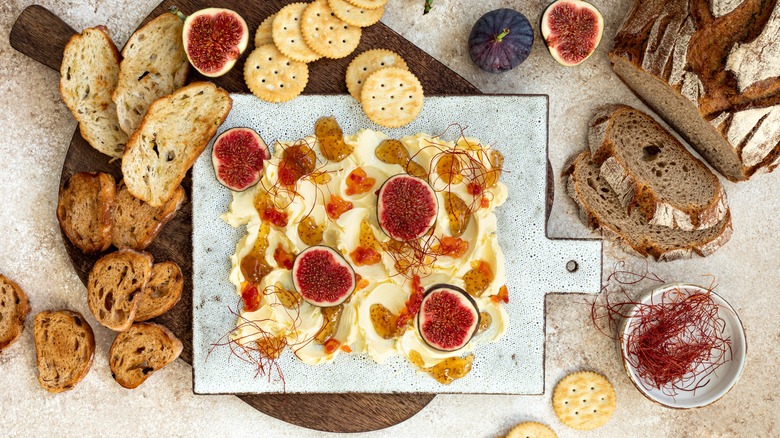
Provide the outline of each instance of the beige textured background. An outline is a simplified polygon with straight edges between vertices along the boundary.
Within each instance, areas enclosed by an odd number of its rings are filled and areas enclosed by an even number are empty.
[[[191,368],[179,360],[133,391],[124,390],[111,380],[106,356],[113,334],[95,323],[86,305],[85,290],[69,263],[54,216],[61,165],[76,124],[57,92],[58,74],[12,50],[7,38],[12,22],[30,1],[0,0],[0,100],[3,106],[0,131],[0,272],[18,281],[29,294],[34,311],[68,306],[85,314],[95,331],[98,348],[92,372],[73,391],[55,396],[44,392],[36,383],[30,316],[22,339],[0,356],[0,436],[65,435],[149,436],[153,435],[322,436],[326,435],[292,426],[257,412],[232,396],[194,396],[191,392]],[[405,423],[366,436],[500,436],[518,421],[542,420],[562,436],[723,436],[780,436],[780,412],[776,399],[780,382],[777,356],[780,333],[777,322],[780,250],[778,246],[780,202],[776,193],[780,172],[737,185],[726,183],[734,220],[734,236],[729,244],[710,258],[650,266],[665,280],[704,282],[703,274],[716,274],[720,292],[738,310],[747,330],[749,347],[748,363],[741,381],[727,397],[713,406],[693,411],[669,411],[642,398],[623,373],[613,343],[593,330],[583,297],[550,295],[547,302],[546,394],[542,396],[438,396],[427,408]],[[630,6],[628,1],[593,1],[604,13],[607,23],[604,40],[594,57],[578,68],[561,68],[550,58],[539,38],[537,23],[547,0],[488,1],[436,0],[432,14],[421,16],[422,0],[391,0],[383,21],[488,93],[541,93],[550,95],[550,147],[552,164],[557,176],[566,157],[585,146],[587,121],[593,108],[602,103],[622,102],[643,107],[610,70],[606,55],[617,27]],[[536,30],[537,41],[527,62],[507,74],[493,75],[479,71],[469,60],[465,43],[473,22],[483,13],[499,7],[512,7],[526,14]],[[550,397],[553,386],[566,373],[584,369],[602,372],[615,384],[619,404],[613,418],[603,429],[581,434],[565,427],[553,414]],[[157,0],[40,0],[76,29],[106,23],[120,47]],[[556,178],[556,200],[548,230],[553,237],[593,237],[576,218],[573,203],[564,197]],[[615,257],[627,257],[605,245],[605,271],[611,271]],[[628,258],[631,265],[644,268],[644,261]]]

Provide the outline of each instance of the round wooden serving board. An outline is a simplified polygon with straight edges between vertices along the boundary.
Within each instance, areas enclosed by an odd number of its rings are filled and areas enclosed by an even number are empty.
[[[336,394],[239,395],[241,399],[262,412],[287,422],[309,428],[333,432],[361,432],[389,427],[410,418],[427,405],[434,398],[432,394],[351,394]],[[149,249],[157,261],[172,260],[179,264],[185,276],[185,287],[181,302],[156,320],[171,329],[184,343],[183,360],[192,364],[192,205],[188,201],[167,225]],[[448,68],[381,23],[364,29],[357,53],[374,48],[390,49],[400,54],[406,61],[411,71],[420,79],[427,95],[458,95],[481,94],[479,90]],[[9,37],[12,47],[55,70],[59,70],[64,46],[75,31],[45,8],[35,5],[25,9],[15,23]],[[262,20],[293,0],[230,1],[226,0],[165,0],[140,24],[142,25],[176,5],[185,15],[206,7],[225,7],[237,11],[246,21],[250,30],[250,43],[246,55],[253,50],[254,31]],[[120,162],[109,163],[108,158],[91,147],[76,130],[66,156],[61,177],[61,185],[75,173],[83,171],[102,171],[113,175],[118,181],[121,177]],[[320,60],[310,64],[310,78],[304,93],[329,93],[346,94],[345,71],[353,56],[338,60]],[[65,245],[77,273],[85,284],[90,270],[99,256],[87,256],[64,238]],[[243,80],[243,58],[228,74],[212,81],[231,92],[249,92]],[[182,184],[189,196],[191,192],[191,178],[189,172]],[[195,72],[190,74],[190,81],[205,79]]]

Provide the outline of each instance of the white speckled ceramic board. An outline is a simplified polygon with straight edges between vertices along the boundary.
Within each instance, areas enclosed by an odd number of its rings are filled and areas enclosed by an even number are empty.
[[[217,182],[212,167],[210,145],[193,167],[193,250],[194,274],[193,309],[194,389],[196,393],[299,393],[386,392],[521,394],[542,394],[544,389],[545,294],[552,292],[595,293],[601,288],[601,240],[549,240],[545,233],[545,214],[548,111],[548,96],[468,96],[426,97],[421,115],[408,126],[395,129],[382,128],[369,121],[356,101],[350,96],[304,95],[284,104],[268,104],[250,95],[233,95],[233,108],[219,132],[238,126],[252,127],[271,145],[276,139],[293,140],[312,133],[314,122],[321,116],[334,115],[345,133],[353,133],[362,128],[378,129],[395,138],[420,132],[439,134],[455,122],[466,128],[466,135],[477,138],[504,153],[506,172],[501,176],[509,191],[508,202],[496,209],[499,242],[505,253],[510,302],[506,307],[509,317],[508,331],[498,342],[476,348],[472,372],[447,386],[416,370],[402,357],[394,357],[380,365],[361,355],[339,355],[333,363],[315,366],[300,363],[288,349],[277,362],[284,373],[286,388],[274,377],[258,376],[254,367],[232,356],[228,347],[211,347],[235,326],[236,319],[228,309],[235,308],[239,298],[228,278],[231,256],[244,228],[234,229],[218,217],[229,208],[231,193]],[[578,268],[569,273],[567,262],[575,260]],[[451,137],[452,141],[460,133],[450,129]]]

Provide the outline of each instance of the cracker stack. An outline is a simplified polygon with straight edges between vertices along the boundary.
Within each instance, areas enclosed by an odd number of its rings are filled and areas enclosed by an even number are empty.
[[[338,59],[349,56],[359,45],[363,28],[373,25],[381,19],[387,0],[317,0],[311,3],[293,3],[282,8],[279,12],[268,17],[259,25],[255,35],[255,49],[249,56],[245,64],[244,77],[250,91],[262,100],[275,103],[285,102],[301,94],[307,85],[309,76],[308,64],[322,58]],[[351,95],[361,103],[368,118],[381,126],[394,127],[406,125],[416,118],[423,106],[423,90],[419,81],[408,69],[406,62],[397,53],[382,49],[364,51],[352,61],[348,68],[346,76],[347,87]]]
[[[623,248],[643,256],[665,261],[690,257],[694,255],[707,256],[721,247],[731,236],[731,218],[725,192],[718,179],[702,162],[688,152],[682,144],[651,117],[628,106],[617,105],[602,108],[591,121],[589,137],[590,149],[579,154],[565,171],[568,193],[575,200],[586,223],[622,244]]]

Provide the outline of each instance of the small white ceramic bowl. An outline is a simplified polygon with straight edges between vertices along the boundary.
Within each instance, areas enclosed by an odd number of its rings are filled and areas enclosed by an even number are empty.
[[[712,404],[724,396],[738,381],[744,368],[746,357],[747,345],[744,328],[736,312],[724,299],[715,293],[711,292],[711,299],[720,306],[719,315],[725,323],[723,335],[731,338],[731,355],[730,359],[707,377],[709,383],[695,391],[681,391],[674,397],[658,389],[645,387],[634,369],[625,358],[625,336],[630,329],[630,320],[636,309],[630,310],[620,329],[621,337],[620,347],[623,359],[623,364],[632,382],[641,393],[649,399],[666,407],[678,409],[687,409],[703,407]],[[660,302],[665,292],[674,289],[693,292],[704,292],[708,290],[695,284],[667,284],[653,291],[642,298],[640,303]]]

